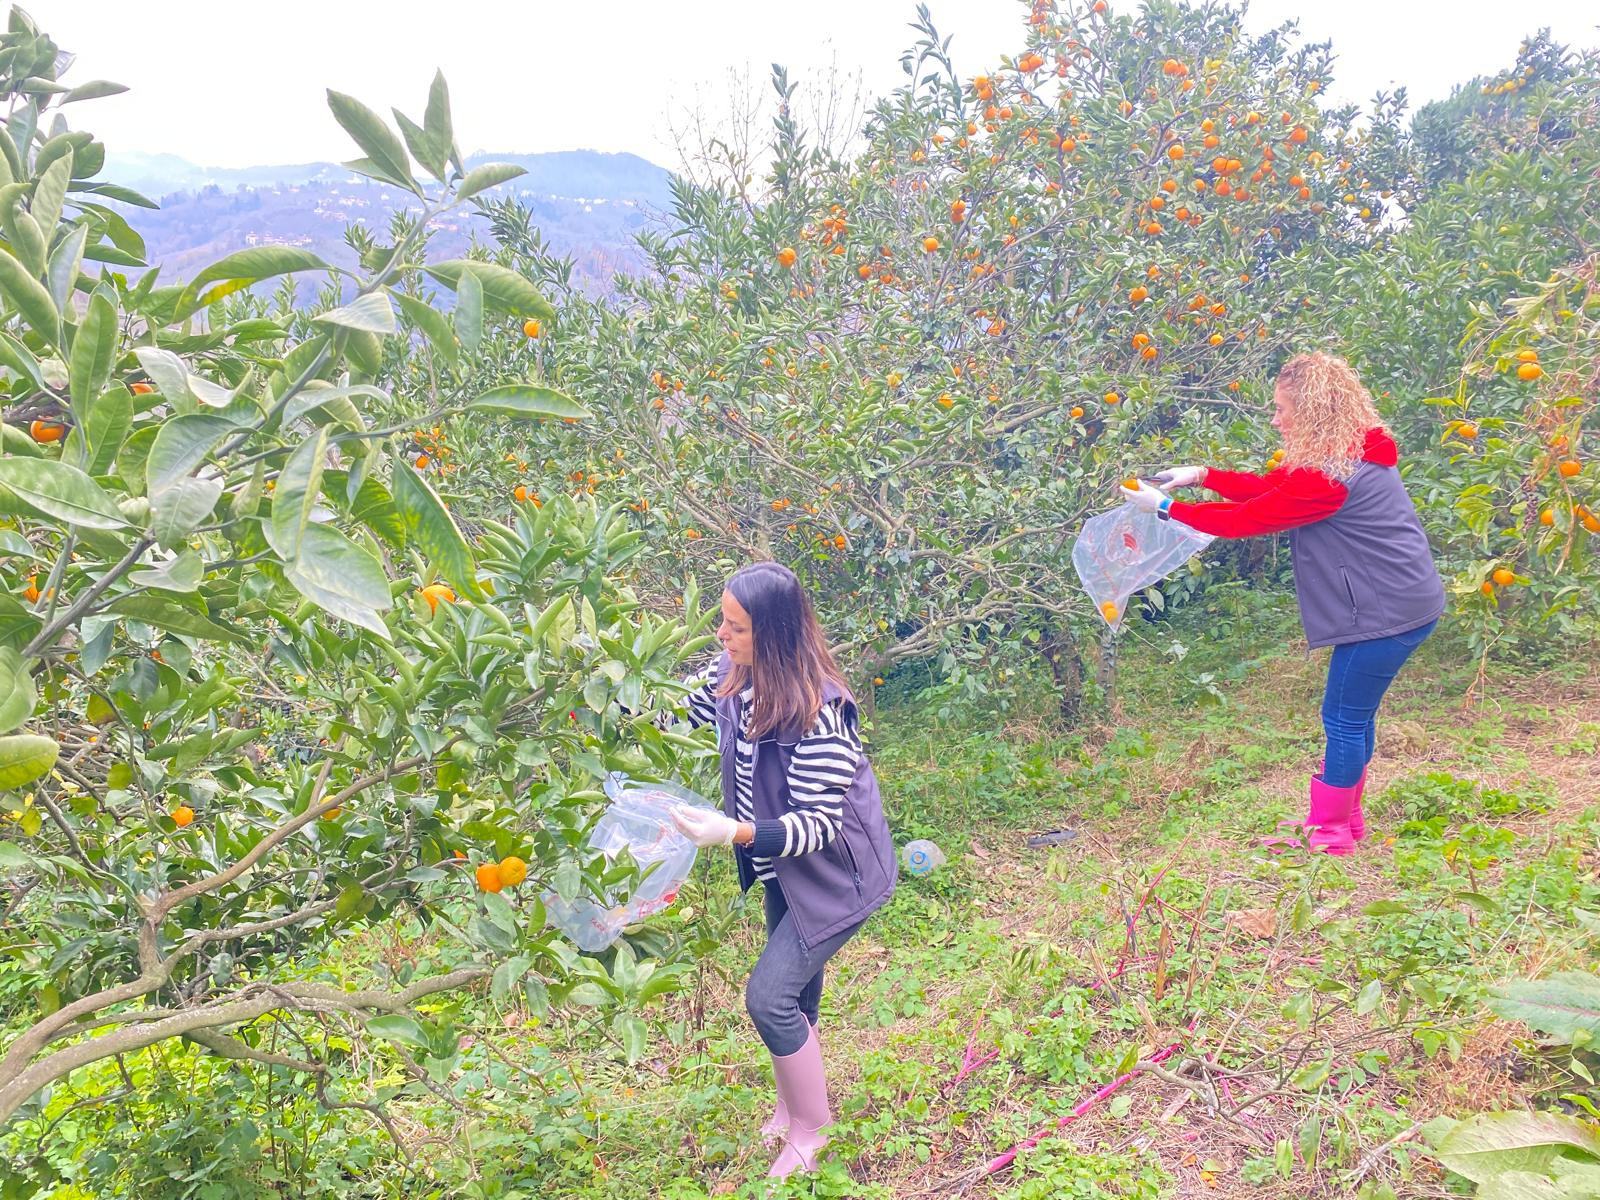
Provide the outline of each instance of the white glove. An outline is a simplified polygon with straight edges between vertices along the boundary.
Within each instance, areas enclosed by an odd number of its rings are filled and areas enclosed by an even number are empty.
[[[674,823],[682,834],[696,846],[702,848],[719,845],[732,845],[739,823],[714,810],[688,805],[677,805],[670,810]]]
[[[1137,488],[1130,488],[1124,485],[1119,489],[1123,498],[1146,512],[1155,512],[1168,497],[1163,491],[1139,480]]]
[[[1202,483],[1207,475],[1207,468],[1200,466],[1179,466],[1165,469],[1154,477],[1155,481],[1166,488],[1178,488],[1192,486]]]

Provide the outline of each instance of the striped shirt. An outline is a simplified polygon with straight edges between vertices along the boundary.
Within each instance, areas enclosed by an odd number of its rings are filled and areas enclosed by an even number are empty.
[[[753,746],[746,735],[752,715],[753,690],[747,687],[741,695],[741,715],[735,742],[735,818],[755,825],[756,836],[749,849],[757,878],[767,881],[776,876],[770,859],[775,856],[791,857],[822,850],[837,837],[842,825],[844,796],[854,778],[864,752],[857,731],[845,717],[842,702],[824,703],[814,724],[795,746],[786,775],[791,808],[775,820],[756,820],[753,801]],[[715,664],[686,681],[688,716],[692,728],[715,723],[719,664]]]

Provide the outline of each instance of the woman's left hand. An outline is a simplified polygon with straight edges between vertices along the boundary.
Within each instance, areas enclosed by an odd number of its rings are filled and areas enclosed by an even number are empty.
[[[1119,489],[1123,498],[1132,503],[1143,511],[1155,512],[1168,497],[1162,490],[1142,481],[1137,481],[1137,488],[1130,488],[1124,485]]]
[[[697,847],[703,848],[718,845],[732,845],[739,823],[714,810],[688,805],[679,805],[670,810],[674,823],[682,834]]]

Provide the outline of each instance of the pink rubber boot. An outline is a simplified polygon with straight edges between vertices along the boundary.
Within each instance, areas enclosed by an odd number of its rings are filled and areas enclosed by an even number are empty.
[[[1350,816],[1349,825],[1353,841],[1359,842],[1365,839],[1367,831],[1362,808],[1362,799],[1367,778],[1367,768],[1364,767],[1360,778],[1355,786],[1355,794]],[[1304,824],[1310,824],[1309,820],[1304,822],[1292,818],[1278,821],[1278,829],[1289,829]],[[1316,779],[1321,780],[1325,761],[1319,763]]]
[[[818,1153],[828,1142],[822,1131],[833,1120],[827,1101],[824,1067],[816,1031],[812,1029],[805,1044],[792,1055],[771,1057],[780,1095],[784,1097],[790,1120],[788,1135],[782,1148],[768,1173],[770,1178],[785,1178],[797,1171],[815,1171]]]
[[[1313,851],[1343,856],[1354,852],[1355,842],[1351,827],[1351,816],[1361,784],[1339,789],[1328,785],[1318,776],[1310,779],[1310,800],[1308,816],[1303,825],[1308,832],[1307,840]],[[1264,845],[1276,853],[1301,844],[1299,840],[1292,837],[1276,836],[1264,840]]]
[[[775,1089],[777,1093],[776,1103],[773,1115],[761,1128],[760,1132],[764,1144],[771,1148],[783,1140],[790,1124],[790,1120],[787,1103],[782,1086],[782,1079],[775,1070]],[[811,1028],[815,1037],[817,1027],[814,1023]]]

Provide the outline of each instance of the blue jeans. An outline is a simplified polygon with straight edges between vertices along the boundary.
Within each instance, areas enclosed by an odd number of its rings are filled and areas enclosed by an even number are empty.
[[[794,1054],[807,1042],[811,1027],[817,1023],[826,962],[847,942],[860,926],[852,926],[803,951],[782,891],[776,880],[763,882],[763,904],[769,938],[747,982],[745,996],[747,1010],[769,1052],[778,1057]]]
[[[1434,631],[1437,621],[1404,633],[1335,646],[1331,656],[1322,714],[1326,737],[1326,752],[1322,777],[1332,787],[1350,787],[1359,782],[1375,749],[1375,718],[1384,694],[1409,656]]]

